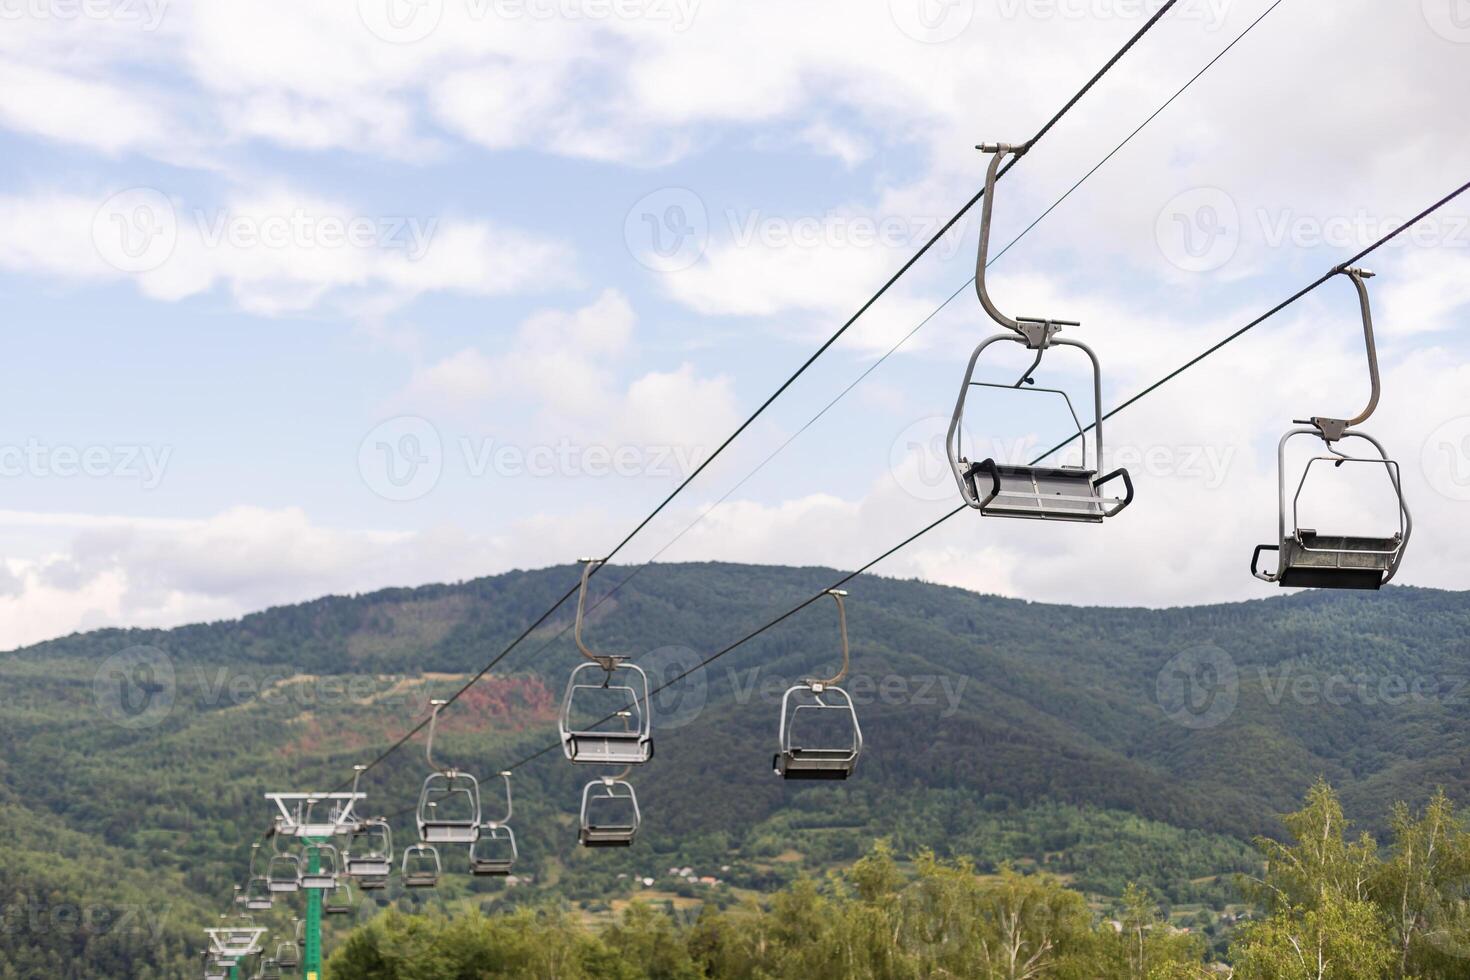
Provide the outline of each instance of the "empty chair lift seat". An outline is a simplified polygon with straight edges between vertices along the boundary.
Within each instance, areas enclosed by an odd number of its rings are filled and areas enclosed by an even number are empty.
[[[1131,480],[1125,470],[1120,470],[1099,481],[1095,470],[1081,467],[1052,467],[1000,464],[987,460],[971,465],[966,474],[973,495],[981,501],[979,508],[985,515],[1064,521],[1100,523],[1128,505],[1132,496]],[[1102,495],[1100,488],[1118,476],[1124,480],[1127,496],[1121,499]]]
[[[605,777],[588,783],[584,788],[579,838],[581,845],[590,848],[627,847],[633,843],[641,822],[641,813],[633,787],[622,778]]]
[[[487,826],[482,829],[479,839],[470,849],[470,866],[472,875],[480,877],[508,876],[511,872],[519,855],[514,834],[510,826]]]
[[[1403,544],[1402,536],[1370,537],[1343,535],[1325,535],[1311,529],[1300,529],[1296,536],[1284,539],[1281,549],[1281,560],[1278,581],[1285,587],[1368,590],[1379,590],[1394,566]],[[1266,545],[1260,550],[1271,550]]]
[[[840,688],[821,684],[804,684],[791,688],[783,699],[780,745],[773,763],[776,773],[788,780],[845,780],[850,776],[861,753],[862,737],[855,710],[850,696]],[[800,745],[796,738],[796,726],[804,712],[842,717],[850,733],[848,744],[837,746]],[[793,704],[793,699],[811,697],[809,702]]]

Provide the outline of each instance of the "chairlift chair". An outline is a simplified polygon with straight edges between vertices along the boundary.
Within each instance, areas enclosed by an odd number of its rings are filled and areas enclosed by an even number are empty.
[[[335,846],[330,844],[314,844],[317,857],[317,871],[311,871],[309,865],[301,871],[301,889],[309,891],[330,891],[336,887],[340,870],[340,856]]]
[[[474,776],[454,768],[442,768],[435,764],[432,753],[437,719],[446,702],[442,700],[431,701],[432,709],[425,749],[427,761],[432,771],[423,784],[419,801],[417,822],[421,842],[431,844],[472,844],[478,839],[481,820],[480,787]],[[463,798],[462,808],[457,811],[452,808],[440,808],[439,803]],[[451,816],[444,816],[447,809]]]
[[[514,833],[509,824],[513,810],[509,771],[499,773],[504,782],[506,795],[506,810],[503,819],[483,823],[477,842],[471,845],[469,858],[472,875],[481,877],[509,875],[518,857],[518,850]]]
[[[625,780],[630,770],[626,769],[619,776],[604,776],[585,785],[582,802],[579,840],[582,846],[592,848],[626,847],[631,846],[641,823],[641,813],[633,786]]]
[[[278,944],[276,955],[277,960],[283,968],[294,969],[301,965],[300,949],[293,940]]]
[[[360,823],[351,836],[344,858],[346,875],[358,880],[385,877],[391,874],[393,854],[391,828],[384,818],[376,818]]]
[[[250,878],[243,894],[243,904],[249,911],[270,911],[273,907],[273,896],[269,880],[263,876]]]
[[[261,961],[256,974],[261,980],[282,980],[283,976],[282,966],[278,960],[274,958],[264,958]]]
[[[356,909],[351,886],[348,881],[342,880],[328,893],[322,909],[327,916],[338,917],[352,915]]]
[[[986,178],[975,279],[977,296],[986,312],[1008,331],[987,338],[976,347],[969,360],[947,434],[947,454],[964,502],[987,516],[1073,522],[1100,523],[1124,510],[1133,500],[1134,491],[1127,469],[1119,468],[1103,476],[1098,475],[1103,459],[1103,432],[1101,370],[1097,355],[1083,342],[1057,337],[1064,327],[1080,326],[1074,321],[1005,316],[992,302],[985,284],[992,210],[999,168],[1007,156],[1019,157],[1030,149],[1028,145],[984,144],[977,148],[992,155]],[[971,463],[961,445],[965,406],[972,387],[1003,387],[1033,393],[1060,394],[1077,422],[1069,397],[1058,389],[1034,388],[1033,376],[1048,349],[1058,346],[1075,347],[1087,355],[1093,370],[1093,443],[1089,462],[1088,441],[1079,421],[1077,435],[1082,443],[1082,466],[1047,466],[997,461],[993,457]],[[998,342],[1015,342],[1036,353],[1032,364],[1017,382],[1007,385],[975,381],[975,369],[983,353]],[[1121,498],[1103,494],[1103,486],[1121,479],[1125,494]]]
[[[779,736],[779,749],[773,761],[774,772],[788,780],[845,780],[850,776],[862,751],[863,739],[854,704],[849,694],[837,685],[845,678],[851,665],[844,601],[846,591],[834,589],[828,592],[837,603],[843,660],[838,674],[826,680],[808,680],[789,689],[783,697]],[[805,711],[808,723],[820,718],[839,719],[851,732],[846,744],[835,745],[830,738],[817,745],[803,745],[797,737],[798,723]]]
[[[420,843],[404,848],[402,863],[402,879],[405,887],[415,889],[436,887],[442,872],[442,864],[437,850],[432,844]]]
[[[293,894],[300,889],[301,868],[299,858],[294,854],[282,852],[277,849],[268,862],[266,875],[270,891],[275,894]]]
[[[257,858],[261,844],[257,842],[252,844],[251,853],[250,870],[241,899],[246,908],[251,911],[270,911],[273,906],[273,896],[268,877],[257,872]]]
[[[560,719],[560,736],[567,759],[577,764],[630,766],[648,762],[653,754],[651,706],[647,673],[623,656],[598,654],[589,649],[582,639],[588,581],[593,570],[603,563],[597,559],[583,559],[584,565],[578,599],[573,638],[585,660],[573,670],[564,697]],[[626,695],[628,717],[636,719],[636,723],[612,728],[603,727],[613,719],[611,715],[589,725],[579,722],[574,713],[593,690]]]
[[[1364,269],[1343,267],[1335,271],[1349,277],[1358,292],[1372,389],[1367,407],[1354,418],[1344,419],[1316,416],[1287,431],[1278,444],[1279,544],[1261,544],[1254,549],[1250,568],[1255,577],[1287,587],[1366,590],[1378,590],[1396,575],[1412,531],[1412,518],[1403,493],[1399,467],[1376,438],[1353,428],[1370,418],[1379,403],[1381,388],[1370,302],[1365,281],[1375,274]],[[1335,469],[1350,463],[1383,468],[1397,500],[1397,530],[1390,535],[1326,533],[1301,526],[1300,501],[1308,478],[1326,462]],[[1326,454],[1312,457],[1305,466],[1290,505],[1290,530],[1288,526],[1286,447],[1291,440],[1307,434],[1323,439]],[[1351,456],[1339,447],[1345,439],[1359,439],[1369,444],[1377,455]],[[1261,555],[1268,550],[1279,553],[1275,571],[1260,569]]]

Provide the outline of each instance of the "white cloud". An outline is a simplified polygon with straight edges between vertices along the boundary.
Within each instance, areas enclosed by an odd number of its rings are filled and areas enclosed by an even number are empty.
[[[511,401],[528,402],[541,416],[541,426],[562,436],[575,431],[584,442],[648,445],[707,446],[734,426],[738,418],[732,385],[727,377],[702,377],[691,363],[683,363],[671,371],[648,371],[620,385],[616,366],[633,343],[636,314],[626,298],[615,290],[606,290],[587,306],[573,311],[545,310],[526,318],[502,354],[469,347],[416,370],[404,390],[392,400],[395,408],[404,412],[470,414]]]
[[[161,147],[172,124],[158,108],[156,96],[109,82],[89,80],[45,69],[0,61],[0,125],[50,139],[79,144],[112,155],[125,150]]]
[[[237,193],[219,207],[200,206],[145,189],[91,198],[73,193],[49,192],[0,198],[0,266],[74,281],[133,279],[144,296],[171,302],[202,294],[223,283],[245,311],[270,316],[310,311],[330,296],[369,295],[397,304],[426,291],[492,295],[565,285],[571,275],[568,249],[549,239],[482,221],[374,213],[350,204],[279,188]]]

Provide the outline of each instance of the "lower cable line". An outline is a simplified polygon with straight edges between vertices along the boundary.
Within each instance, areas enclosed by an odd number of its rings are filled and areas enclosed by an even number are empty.
[[[602,558],[604,563],[611,560],[662,512],[862,317],[981,201],[985,193],[983,189],[973,195],[814,352],[647,515]],[[1167,0],[1153,14],[1023,146],[1028,151],[1047,135],[1176,5],[1180,0]],[[467,682],[446,699],[446,707],[456,702],[557,611],[580,587],[574,585]],[[369,763],[363,771],[371,771],[427,727],[427,718],[411,728]],[[1006,163],[999,173],[1003,177],[1019,160],[1019,155]],[[339,791],[352,783],[348,778],[338,785]],[[605,565],[599,565],[590,573],[594,575]]]
[[[590,608],[594,611],[681,540],[713,511],[747,483],[891,357],[974,283],[972,275],[897,342],[877,359],[750,471],[701,512],[652,555],[618,580],[612,588],[597,599]],[[1286,0],[1277,0],[1147,117],[1130,133],[992,257],[988,264],[992,265],[1006,254],[1111,160],[1218,63]],[[479,681],[549,617],[543,615],[528,632],[518,637],[469,682],[468,687]],[[572,626],[568,623],[531,653],[533,660],[566,636]],[[548,615],[577,593],[574,587],[560,597]],[[425,722],[410,731],[405,738],[411,738],[423,729]],[[939,234],[947,232],[955,223],[952,219]],[[979,200],[978,196],[965,206],[966,211]],[[449,699],[455,700],[463,690]]]
[[[1470,189],[1468,181],[1361,251],[1161,378],[1106,412],[1101,418],[1034,459],[1033,466],[1058,452],[1095,427],[1098,421],[1109,419],[1128,408],[1303,298],[1333,278],[1340,269],[1353,265],[1447,205]],[[945,523],[968,507],[962,504],[902,540],[856,570],[844,575],[833,584],[712,654],[699,663],[652,689],[649,693],[650,698],[701,670],[826,596],[833,589],[837,589]],[[513,771],[557,749],[559,741],[522,758],[507,767],[505,771]],[[604,718],[603,722],[616,718],[614,714]]]

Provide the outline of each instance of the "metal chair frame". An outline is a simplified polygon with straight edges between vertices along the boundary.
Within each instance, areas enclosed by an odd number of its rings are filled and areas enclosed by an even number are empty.
[[[509,771],[503,771],[499,774],[504,782],[506,803],[505,813],[500,820],[487,821],[482,825],[479,837],[475,843],[471,845],[469,857],[472,875],[483,877],[504,876],[510,873],[519,855],[514,831],[509,825],[513,810]]]
[[[810,679],[787,690],[783,696],[780,721],[778,751],[773,761],[774,772],[788,780],[841,780],[849,777],[862,751],[863,737],[854,704],[849,694],[838,685],[849,673],[851,659],[844,599],[848,593],[836,589],[827,591],[837,602],[843,666],[836,674],[824,680]],[[852,735],[850,743],[845,746],[804,747],[797,744],[794,737],[797,719],[802,711],[837,711],[850,718]]]
[[[617,776],[605,776],[587,783],[583,793],[579,839],[582,846],[592,848],[626,847],[631,846],[641,825],[641,811],[633,786],[625,780],[629,769]],[[594,816],[594,804],[601,800],[623,802],[630,807],[631,822],[617,824],[597,821]]]
[[[436,887],[442,874],[442,862],[436,847],[426,843],[418,843],[404,849],[401,868],[402,880],[405,887],[415,889]],[[432,867],[422,866],[432,861]]]
[[[947,455],[964,503],[987,516],[1073,522],[1099,523],[1118,514],[1133,502],[1134,492],[1129,472],[1123,467],[1098,477],[1103,458],[1103,421],[1100,362],[1094,351],[1083,342],[1057,337],[1063,328],[1081,326],[1077,321],[1008,317],[991,301],[985,280],[995,187],[1001,163],[1009,156],[1022,156],[1030,147],[983,143],[978,149],[993,155],[987,172],[975,277],[976,292],[985,311],[1008,332],[988,337],[976,347],[969,360],[946,436]],[[1089,463],[1087,434],[1077,422],[1083,461],[1081,467],[1004,463],[989,458],[973,463],[962,454],[961,429],[968,393],[975,386],[1004,387],[995,383],[974,381],[975,370],[982,353],[999,342],[1014,342],[1036,352],[1031,366],[1010,388],[1062,394],[1075,423],[1077,419],[1070,397],[1056,389],[1028,389],[1047,349],[1057,346],[1075,347],[1087,355],[1092,367],[1093,390],[1092,455]],[[1106,497],[1099,489],[1115,480],[1122,480],[1125,497]]]
[[[566,758],[576,764],[629,766],[647,763],[653,757],[652,718],[648,675],[624,656],[599,654],[590,649],[582,639],[586,596],[590,574],[603,562],[585,558],[578,600],[574,630],[575,643],[586,660],[572,671],[563,700],[559,724],[560,736]],[[625,723],[624,732],[574,725],[573,711],[578,691],[601,690],[625,693],[629,697],[626,708],[594,724],[602,725],[618,715],[636,719],[634,724]],[[587,682],[582,678],[599,669],[602,673],[601,683]],[[627,678],[625,683],[613,684],[614,678]]]
[[[422,787],[417,812],[417,820],[420,842],[431,844],[472,844],[478,839],[482,816],[479,781],[472,775],[459,769],[442,767],[434,762],[433,749],[438,715],[447,702],[435,699],[432,703],[432,711],[425,748],[426,759],[431,770]],[[468,799],[468,815],[448,818],[437,815],[437,803],[461,794]]]
[[[1286,432],[1278,444],[1278,544],[1258,544],[1252,555],[1251,572],[1258,579],[1288,587],[1377,590],[1395,578],[1412,533],[1413,519],[1403,492],[1399,465],[1391,459],[1380,440],[1354,428],[1369,419],[1380,403],[1381,385],[1370,299],[1365,281],[1375,274],[1365,269],[1344,266],[1334,270],[1352,281],[1359,300],[1370,381],[1368,405],[1353,418],[1314,416]],[[1301,526],[1300,498],[1315,465],[1326,462],[1338,467],[1351,463],[1384,467],[1398,503],[1398,530],[1390,537],[1323,533]],[[1292,439],[1306,434],[1322,439],[1328,454],[1308,459],[1289,506],[1285,448]],[[1357,438],[1373,446],[1377,457],[1353,457],[1338,448],[1342,441]],[[1262,553],[1275,550],[1278,557],[1275,571],[1260,569]],[[1288,508],[1291,527],[1288,531]]]

